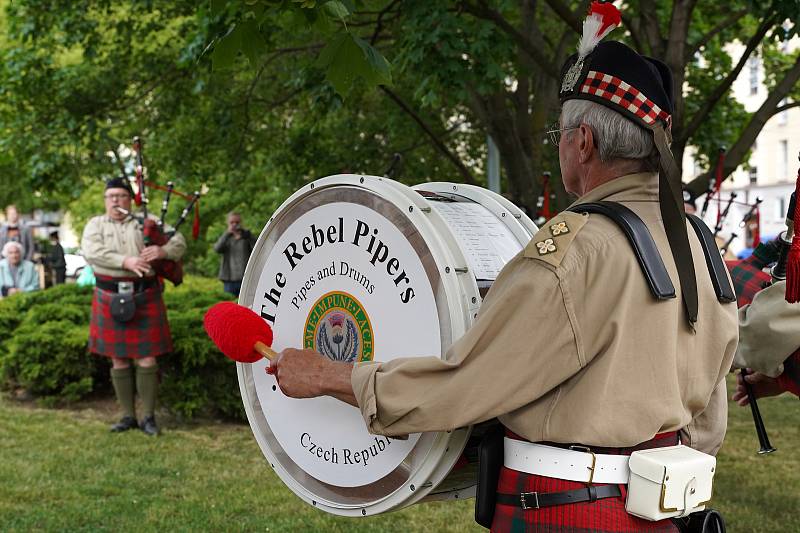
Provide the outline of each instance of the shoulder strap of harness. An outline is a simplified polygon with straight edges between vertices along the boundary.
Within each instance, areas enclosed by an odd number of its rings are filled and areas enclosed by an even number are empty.
[[[686,215],[699,240],[703,250],[712,284],[717,295],[718,301],[726,303],[736,301],[736,296],[729,279],[727,275],[727,270],[719,251],[713,235],[707,225],[698,216],[691,214]]]
[[[633,250],[653,296],[660,300],[672,299],[676,297],[675,289],[652,237],[643,221],[630,209],[616,202],[602,201],[573,206],[568,210],[579,213],[590,213],[603,215],[614,221],[625,234]]]

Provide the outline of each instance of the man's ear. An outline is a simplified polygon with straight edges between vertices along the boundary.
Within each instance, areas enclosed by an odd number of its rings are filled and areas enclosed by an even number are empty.
[[[591,128],[585,124],[581,124],[578,130],[580,136],[579,149],[579,161],[582,163],[586,163],[590,160],[595,149],[595,142],[593,136],[593,132]]]

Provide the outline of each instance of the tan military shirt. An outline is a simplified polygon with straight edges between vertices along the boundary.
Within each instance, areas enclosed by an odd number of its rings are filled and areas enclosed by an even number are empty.
[[[601,446],[631,446],[652,438],[657,433],[685,428],[684,442],[705,451],[716,452],[724,437],[727,415],[724,378],[730,368],[738,337],[736,304],[719,304],[713,289],[702,250],[693,231],[689,228],[699,292],[699,319],[694,332],[688,325],[680,297],[677,273],[660,217],[657,174],[636,174],[618,178],[591,191],[576,203],[610,200],[622,203],[641,216],[651,232],[678,293],[678,298],[657,302],[651,294],[628,241],[617,225],[606,217],[564,212],[546,223],[523,251],[508,263],[494,283],[472,328],[448,350],[445,358],[404,358],[384,363],[360,364],[353,368],[351,380],[364,419],[374,434],[399,435],[428,430],[450,430],[496,417],[512,431],[532,441],[550,441]]]
[[[758,292],[749,305],[744,306],[739,310],[740,338],[733,364],[740,368],[749,368],[775,378],[784,372],[783,362],[800,347],[800,304],[791,304],[785,301],[786,281],[777,283]]]
[[[85,227],[81,242],[81,252],[97,274],[115,277],[131,277],[134,273],[123,268],[122,264],[125,258],[131,256],[138,256],[141,250],[145,247],[141,224],[130,215],[121,221],[116,221],[105,215],[101,215],[91,218]],[[167,259],[178,260],[183,256],[186,246],[186,241],[180,233],[176,233],[163,248]],[[151,267],[147,276],[155,275]]]

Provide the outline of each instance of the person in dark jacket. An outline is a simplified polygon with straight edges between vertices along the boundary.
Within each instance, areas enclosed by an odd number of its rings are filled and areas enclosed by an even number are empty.
[[[57,230],[50,233],[51,248],[48,257],[49,265],[53,272],[53,284],[56,285],[65,283],[66,275],[66,262],[63,248],[60,243]]]
[[[239,213],[232,212],[227,215],[227,230],[219,238],[214,245],[214,250],[222,256],[218,278],[223,282],[223,290],[238,297],[240,291],[245,268],[250,255],[254,247],[256,238],[250,231],[241,227],[241,217]]]

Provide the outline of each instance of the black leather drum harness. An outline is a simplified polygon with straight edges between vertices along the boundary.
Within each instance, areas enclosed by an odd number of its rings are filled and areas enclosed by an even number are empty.
[[[630,209],[619,203],[606,201],[575,205],[567,210],[572,212],[604,215],[616,223],[625,234],[632,248],[653,296],[660,300],[676,298],[675,289],[652,237],[643,221]],[[699,240],[704,254],[711,281],[719,301],[725,303],[736,301],[736,296],[727,275],[727,271],[711,231],[699,217],[690,214],[686,215]]]

